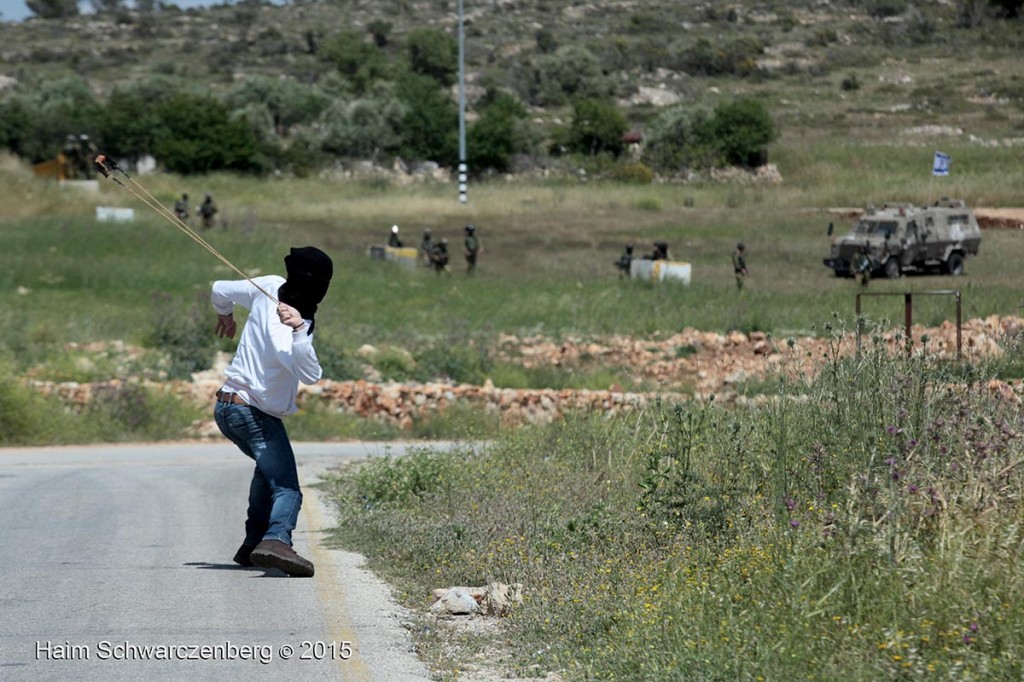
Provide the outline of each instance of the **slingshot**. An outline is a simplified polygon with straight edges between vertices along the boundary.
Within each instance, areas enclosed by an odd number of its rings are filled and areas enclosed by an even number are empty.
[[[127,172],[121,168],[111,159],[102,154],[98,154],[95,158],[94,163],[100,173],[128,191],[141,201],[167,220],[235,272],[241,276],[276,304],[281,302],[257,284],[247,275],[229,261],[171,210],[162,204]],[[114,173],[119,173],[129,180],[132,185],[140,190],[142,195],[130,186],[123,183]]]

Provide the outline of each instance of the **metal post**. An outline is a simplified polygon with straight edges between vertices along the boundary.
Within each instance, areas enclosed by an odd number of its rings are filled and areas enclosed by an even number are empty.
[[[855,310],[856,318],[856,357],[859,359],[861,347],[861,338],[863,330],[863,322],[861,312],[861,295],[859,292],[856,296],[856,306]]]
[[[465,88],[464,23],[463,0],[457,0],[458,14],[458,53],[459,69],[458,73],[459,85],[459,160],[458,173],[459,203],[464,204],[468,203],[467,190],[467,171],[465,115]]]
[[[912,347],[913,347],[911,334],[912,320],[912,294],[908,291],[905,295],[905,329],[907,352],[908,358],[912,353]]]
[[[962,360],[962,317],[961,294],[960,290],[955,292],[956,300],[957,330],[957,359]]]

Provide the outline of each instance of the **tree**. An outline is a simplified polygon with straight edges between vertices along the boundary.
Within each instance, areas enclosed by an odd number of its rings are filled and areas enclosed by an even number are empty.
[[[458,42],[443,31],[425,28],[411,30],[406,40],[410,66],[413,72],[431,77],[447,88],[455,82],[458,65]]]
[[[185,174],[193,174],[221,170],[255,171],[260,169],[259,150],[256,134],[243,121],[231,119],[225,106],[213,97],[176,94],[157,106],[156,113],[159,121],[154,140],[154,155],[170,171]]]
[[[142,156],[153,153],[156,133],[161,123],[158,113],[160,106],[180,92],[185,85],[175,79],[159,76],[132,82],[118,87],[109,96],[100,121],[100,134],[104,150],[115,157],[136,160]]]
[[[569,131],[568,146],[570,151],[593,156],[602,153],[610,153],[617,157],[623,149],[622,135],[629,129],[625,117],[614,105],[595,100],[578,100],[574,105],[573,119]]]
[[[534,77],[534,82],[530,89],[530,99],[533,103],[543,105],[561,105],[573,99],[604,98],[612,93],[612,83],[602,71],[598,58],[585,48],[577,46],[564,46],[552,54],[544,55],[538,62]]]
[[[378,47],[383,48],[387,46],[391,32],[393,27],[391,23],[383,20],[374,20],[369,23],[367,28],[373,38],[374,42]]]
[[[233,86],[224,100],[230,109],[242,109],[251,105],[263,105],[272,118],[272,128],[277,136],[286,136],[290,128],[297,125],[313,122],[329,104],[329,99],[313,87],[294,80],[264,76],[250,76]]]
[[[1020,16],[1022,8],[1024,8],[1024,0],[990,0],[990,3],[1001,10],[1005,17],[1010,18],[1016,18]]]
[[[479,119],[467,130],[467,149],[469,166],[474,169],[492,168],[498,171],[507,171],[512,157],[515,153],[526,151],[529,145],[529,139],[523,128],[522,122],[527,118],[527,112],[524,106],[510,94],[488,95],[486,106],[481,109]]]
[[[679,105],[664,110],[649,123],[645,134],[644,159],[650,166],[660,171],[675,172],[685,168],[711,166],[719,153],[706,140],[702,140],[696,132],[703,129],[710,116],[709,111],[684,105]]]
[[[27,80],[18,84],[6,97],[0,107],[0,131],[8,148],[13,152],[34,162],[55,158],[68,135],[88,134],[95,135],[102,116],[102,105],[85,82],[80,77],[71,77]]]
[[[446,165],[457,163],[457,146],[458,114],[456,106],[447,92],[441,89],[433,78],[413,73],[407,73],[400,78],[398,89],[399,95],[406,107],[401,129],[401,154],[413,159],[430,159]]]
[[[338,100],[322,115],[322,127],[324,133],[320,147],[327,153],[356,158],[374,159],[383,154],[396,152],[401,148],[402,138],[400,131],[407,111],[406,106],[395,97],[388,88],[378,88],[373,94],[365,98],[349,102]]]
[[[124,0],[90,0],[90,3],[97,14],[113,14],[122,11],[125,7]]]
[[[716,107],[712,116],[697,132],[699,138],[717,148],[728,163],[752,167],[762,165],[767,159],[767,146],[778,137],[773,121],[765,108],[759,101],[748,98],[742,98],[731,102],[724,103]]]
[[[79,10],[77,0],[26,0],[26,5],[30,11],[38,17],[44,19],[58,19],[75,17],[79,15]]]
[[[324,42],[319,49],[319,55],[323,60],[333,64],[353,85],[358,93],[365,93],[372,83],[385,77],[388,71],[388,63],[386,55],[377,45],[366,41],[361,33],[354,31],[344,31]]]

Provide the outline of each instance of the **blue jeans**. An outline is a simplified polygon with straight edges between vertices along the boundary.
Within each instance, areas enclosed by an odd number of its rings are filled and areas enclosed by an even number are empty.
[[[265,540],[278,540],[291,546],[291,534],[296,525],[302,501],[294,453],[282,420],[249,406],[226,403],[217,401],[214,412],[215,420],[222,434],[237,445],[243,453],[255,461],[256,465],[250,487],[244,545],[254,546]]]

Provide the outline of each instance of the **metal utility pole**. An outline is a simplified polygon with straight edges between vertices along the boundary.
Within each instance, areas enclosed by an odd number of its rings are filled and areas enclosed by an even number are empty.
[[[458,52],[459,108],[459,160],[458,173],[459,203],[464,204],[468,203],[467,190],[467,173],[468,167],[466,161],[465,92],[464,23],[463,0],[457,0],[458,24]]]

